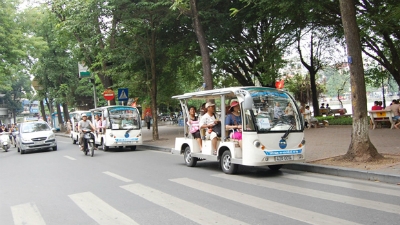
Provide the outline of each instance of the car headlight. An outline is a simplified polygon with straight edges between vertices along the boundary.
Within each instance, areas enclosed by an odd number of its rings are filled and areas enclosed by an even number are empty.
[[[55,134],[51,134],[48,138],[48,140],[55,139]]]
[[[28,138],[25,137],[21,137],[21,141],[24,142],[32,142],[32,140]]]

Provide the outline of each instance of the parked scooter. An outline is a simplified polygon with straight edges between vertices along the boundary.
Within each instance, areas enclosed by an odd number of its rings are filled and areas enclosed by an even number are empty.
[[[89,152],[92,158],[94,154],[94,147],[95,149],[94,142],[94,134],[90,132],[92,131],[89,129],[83,129],[83,148],[84,153],[86,156]]]
[[[10,150],[11,144],[10,146],[10,141],[9,137],[10,133],[6,132],[2,132],[0,136],[0,142],[3,150],[8,151],[9,148]]]

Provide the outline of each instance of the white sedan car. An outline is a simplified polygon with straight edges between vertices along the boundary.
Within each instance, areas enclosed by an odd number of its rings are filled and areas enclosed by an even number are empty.
[[[52,129],[46,122],[42,121],[35,121],[33,122],[28,122],[22,123],[18,125],[18,131],[16,135],[16,140],[18,152],[22,153],[23,155],[26,151],[52,148],[55,152],[57,149],[57,144],[54,133],[55,129]]]

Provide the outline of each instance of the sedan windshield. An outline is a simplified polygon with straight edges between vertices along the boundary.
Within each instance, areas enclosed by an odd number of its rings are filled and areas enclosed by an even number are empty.
[[[41,131],[49,131],[50,129],[50,127],[45,123],[26,123],[28,124],[23,124],[22,127],[21,132],[24,133],[29,133]]]

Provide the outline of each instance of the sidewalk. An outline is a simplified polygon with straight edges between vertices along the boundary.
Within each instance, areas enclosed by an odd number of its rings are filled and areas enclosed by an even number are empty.
[[[326,128],[313,128],[305,130],[306,146],[306,162],[286,165],[284,167],[289,169],[334,175],[359,179],[379,181],[387,183],[397,184],[400,183],[400,163],[387,166],[383,168],[374,170],[364,170],[330,166],[320,165],[309,162],[345,154],[350,144],[351,136],[351,126],[346,126],[330,126]],[[138,148],[145,148],[166,151],[170,152],[175,145],[175,137],[183,137],[183,127],[174,124],[166,123],[164,124],[159,124],[158,130],[159,134],[159,140],[155,141],[152,140],[152,129],[148,130],[144,126],[143,130],[143,146]],[[377,149],[379,153],[395,155],[400,155],[400,151],[399,140],[400,130],[383,128],[381,129],[369,130],[370,139]],[[59,135],[67,135],[59,133]]]

